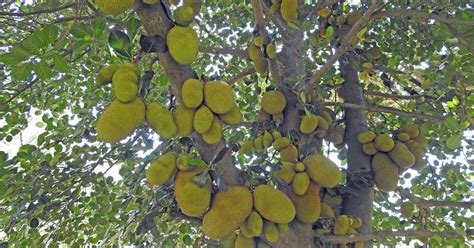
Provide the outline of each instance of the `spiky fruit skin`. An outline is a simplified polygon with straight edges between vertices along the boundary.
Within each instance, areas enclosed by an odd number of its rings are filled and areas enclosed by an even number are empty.
[[[298,195],[304,195],[307,191],[310,184],[310,179],[307,173],[303,172],[299,172],[295,174],[292,184],[292,188],[294,193]]]
[[[269,44],[266,46],[266,50],[267,56],[271,59],[277,58],[276,57],[277,53],[276,52],[276,46],[273,44]]]
[[[387,152],[391,151],[394,147],[395,144],[392,138],[387,134],[381,134],[383,135],[378,135],[375,139],[374,143],[376,148],[380,151]]]
[[[331,125],[333,122],[333,118],[331,114],[333,112],[329,109],[324,109],[326,110],[322,110],[319,114],[319,116],[320,116],[325,120],[328,125]]]
[[[305,115],[301,121],[300,124],[299,128],[301,133],[305,134],[309,134],[313,133],[316,129],[318,125],[318,120],[317,116],[313,114],[308,114],[310,115]]]
[[[266,58],[260,58],[254,62],[254,67],[256,72],[261,76],[265,76],[267,72],[268,68],[268,62]]]
[[[295,215],[295,208],[293,204],[289,198],[282,192],[268,185],[260,185],[255,188],[253,193],[254,203],[254,207],[262,217],[273,222],[278,223],[289,223],[294,219]]]
[[[298,149],[293,145],[289,145],[288,147],[281,150],[280,151],[280,160],[283,162],[289,162],[296,163],[298,160]]]
[[[256,137],[254,141],[254,145],[253,147],[256,152],[262,152],[264,150],[263,141],[263,136],[259,135],[261,136]]]
[[[240,226],[241,232],[244,236],[248,238],[257,237],[261,235],[263,231],[263,220],[261,216],[256,211],[252,211],[244,223]]]
[[[411,167],[415,164],[416,160],[415,156],[413,155],[403,143],[397,143],[394,147],[388,154],[389,156],[393,161],[397,165],[401,168],[407,168]]]
[[[253,141],[249,140],[249,141],[244,142],[239,150],[239,154],[242,155],[248,154],[248,153],[252,151],[254,145]]]
[[[204,98],[203,95],[203,85],[200,80],[194,79],[187,79],[183,84],[181,91],[181,97],[184,105],[189,108],[196,108],[200,106]]]
[[[262,53],[260,48],[256,46],[252,41],[249,45],[248,50],[248,55],[251,60],[255,62],[261,58],[262,58]]]
[[[416,138],[420,133],[419,128],[417,125],[413,124],[409,124],[402,126],[400,130],[403,132],[407,133],[410,137],[412,139]]]
[[[253,203],[252,195],[247,188],[238,186],[230,186],[226,192],[221,191],[215,195],[211,208],[204,216],[202,224],[202,230],[209,238],[218,240],[223,238],[235,231],[246,219],[251,214]]]
[[[234,244],[234,248],[253,248],[254,246],[254,242],[253,238],[248,238],[241,234],[239,235],[238,235],[236,239]]]
[[[295,164],[295,171],[298,172],[304,172],[305,170],[305,165],[301,162],[299,162]]]
[[[173,15],[175,22],[179,25],[184,26],[188,26],[193,20],[195,14],[192,8],[188,6],[179,6],[181,7],[177,7],[173,13]]]
[[[289,196],[295,207],[296,211],[296,218],[301,222],[311,224],[317,221],[320,216],[321,210],[321,205],[319,192],[321,187],[314,183],[311,183],[307,191],[304,195],[298,195],[291,191],[289,192]]]
[[[416,159],[415,164],[410,168],[415,170],[417,170],[415,171],[421,172],[425,166],[425,162],[423,158],[420,156],[421,157],[416,157]]]
[[[177,128],[177,134],[182,137],[190,136],[193,131],[193,126],[194,110],[183,106],[178,106],[174,112],[174,118]]]
[[[327,121],[322,117],[318,115],[319,116],[316,116],[318,120],[318,127],[324,130],[327,130],[329,127],[329,125]]]
[[[174,60],[179,63],[187,65],[192,63],[195,59],[197,57],[199,44],[199,39],[195,31],[190,27],[174,26],[168,33],[166,38],[169,51]]]
[[[286,162],[282,162],[282,166],[281,169],[276,172],[275,173],[276,176],[284,181],[288,184],[289,184],[293,181],[295,174],[295,165],[294,163]]]
[[[415,142],[419,144],[423,147],[426,147],[427,143],[427,140],[425,136],[421,134],[419,134],[419,135],[412,139]]]
[[[275,140],[281,138],[282,136],[280,132],[276,130],[275,129],[272,133],[273,139]]]
[[[223,81],[209,81],[204,86],[204,97],[206,104],[213,113],[219,114],[223,114],[227,113],[232,110],[235,105],[235,101],[231,87],[227,83]]]
[[[149,184],[155,186],[161,185],[167,183],[175,174],[177,170],[176,163],[176,159],[177,157],[175,153],[170,152],[161,156],[154,160],[154,161],[146,171],[146,177]]]
[[[401,132],[397,134],[396,138],[401,141],[406,141],[410,140],[410,138],[409,134],[408,134],[404,132]]]
[[[351,217],[352,221],[351,228],[356,229],[360,228],[362,226],[363,222],[361,218],[357,217],[353,217],[355,216]]]
[[[272,118],[272,116],[264,111],[263,109],[260,109],[258,114],[257,116],[257,120],[261,122],[268,121],[266,120],[271,120]]]
[[[202,134],[202,137],[205,142],[210,145],[214,145],[219,143],[221,141],[222,137],[222,126],[218,118],[214,118],[213,122],[209,130],[206,132]]]
[[[262,98],[261,103],[262,108],[266,113],[271,114],[277,114],[282,112],[286,106],[286,99],[282,93],[278,91],[269,91],[264,94]]]
[[[419,157],[423,155],[424,148],[423,147],[423,146],[416,142],[412,140],[405,142],[405,144],[408,148],[410,152],[412,152],[415,157]]]
[[[193,10],[196,14],[200,12],[201,4],[201,0],[184,0],[183,3],[184,6],[188,6],[192,7]]]
[[[350,222],[349,217],[346,215],[340,215],[336,220],[335,225],[334,223],[333,233],[336,235],[342,235],[347,234],[348,228],[349,230]]]
[[[291,22],[297,19],[298,17],[298,0],[283,0],[281,1],[280,10],[281,14],[283,18],[286,22]]]
[[[116,64],[112,64],[105,67],[101,68],[96,76],[96,83],[99,85],[105,85],[111,83],[114,74],[120,67],[120,66]]]
[[[411,203],[407,202],[401,204],[401,212],[404,218],[409,219],[413,217],[414,215],[414,207]]]
[[[138,78],[134,72],[130,70],[121,68],[116,71],[113,76],[112,81],[113,91],[118,100],[122,102],[129,102],[133,100],[137,97],[138,89]]]
[[[165,139],[169,139],[173,137],[177,134],[177,127],[172,113],[168,109],[161,105],[157,103],[152,103],[147,106],[146,114],[146,118],[147,122],[159,135]]]
[[[200,188],[193,180],[194,177],[202,173],[203,169],[202,167],[196,167],[189,171],[179,171],[176,176],[174,187],[174,192],[175,196],[178,206],[185,215],[193,217],[201,217],[206,211],[209,208],[211,199],[211,179],[209,175],[207,175],[207,182]]]
[[[306,157],[303,162],[306,167],[306,171],[312,180],[318,183],[322,186],[327,188],[331,188],[336,186],[341,180],[342,174],[336,164],[329,159],[324,156],[320,154],[313,154]]]
[[[194,168],[194,167],[189,164],[189,161],[193,159],[193,157],[189,154],[185,153],[187,154],[182,154],[177,158],[176,162],[177,168],[181,171],[188,171]]]
[[[362,145],[363,151],[366,155],[374,155],[379,151],[376,148],[374,143],[372,142],[368,143],[366,143]]]
[[[108,15],[119,15],[123,13],[127,10],[133,7],[134,0],[96,0],[95,2],[101,11]]]
[[[271,243],[275,243],[278,242],[279,238],[279,232],[277,227],[275,223],[267,221],[265,221],[264,228],[264,236],[267,241]]]
[[[130,71],[134,72],[134,74],[138,77],[140,77],[140,71],[138,65],[135,63],[126,63],[124,64],[123,64],[119,67],[122,69],[130,70]]]
[[[376,134],[375,133],[371,131],[367,131],[359,134],[358,137],[359,142],[363,144],[371,142],[376,138]]]
[[[243,118],[242,115],[242,114],[239,108],[235,103],[234,106],[229,112],[219,115],[220,118],[225,124],[230,125],[237,125],[241,123]]]
[[[104,142],[115,143],[123,139],[132,133],[136,129],[138,128],[145,118],[145,105],[140,98],[138,98],[128,103],[123,103],[117,100],[111,103],[100,116],[97,123],[96,128],[98,139]]]
[[[357,11],[355,11],[348,13],[346,21],[348,25],[352,26],[356,24],[361,18],[362,16],[361,12],[356,10]]]
[[[287,148],[291,143],[291,142],[288,138],[284,137],[279,137],[281,138],[275,138],[275,140],[272,144],[273,148],[278,151]]]
[[[321,203],[321,208],[320,217],[327,218],[331,218],[335,216],[335,214],[332,208],[328,205],[324,203]]]
[[[396,189],[398,182],[398,168],[385,153],[377,153],[372,159],[372,168],[375,173],[375,183],[379,189],[384,192],[388,192],[393,191]]]
[[[264,133],[262,141],[263,141],[263,145],[265,149],[269,148],[272,144],[273,140],[273,137],[270,132],[266,131],[264,132],[266,133]]]
[[[326,19],[331,15],[331,9],[330,9],[326,7],[318,11],[317,15],[318,13],[318,17],[319,16]]]
[[[208,107],[204,106],[201,106],[195,113],[194,115],[193,124],[195,131],[201,134],[205,133],[206,132],[210,129],[212,125],[214,120],[214,116],[212,112],[210,111]]]

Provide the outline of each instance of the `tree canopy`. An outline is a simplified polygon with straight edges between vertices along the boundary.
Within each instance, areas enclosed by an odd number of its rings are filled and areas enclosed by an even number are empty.
[[[398,244],[438,247],[471,247],[474,233],[473,164],[472,156],[474,117],[474,10],[470,1],[432,1],[244,0],[240,1],[218,0],[123,0],[48,1],[11,1],[0,3],[0,131],[0,247],[155,245],[164,246],[247,247],[249,242],[256,247],[351,247],[394,246]],[[263,220],[259,234],[247,235],[245,229],[252,218]],[[276,215],[265,208],[278,206],[288,206]],[[213,220],[223,221],[216,229]],[[188,92],[183,88],[191,80]]]

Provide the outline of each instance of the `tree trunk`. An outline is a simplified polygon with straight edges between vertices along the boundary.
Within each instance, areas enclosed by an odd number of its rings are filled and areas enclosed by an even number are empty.
[[[368,127],[364,111],[353,109],[344,109],[346,129],[345,134],[348,151],[347,155],[348,173],[348,186],[351,190],[350,194],[344,195],[343,208],[343,214],[356,216],[362,219],[363,225],[358,229],[359,233],[370,233],[372,226],[372,211],[374,196],[373,183],[368,184],[363,182],[362,178],[368,178],[372,183],[371,174],[370,156],[363,154],[362,146],[357,137],[359,133],[367,131]],[[361,105],[365,104],[362,87],[358,79],[358,74],[353,65],[355,61],[354,57],[349,54],[340,58],[341,70],[341,74],[345,81],[342,89],[342,93],[345,103],[351,103]],[[370,247],[370,242],[366,242],[364,247]]]

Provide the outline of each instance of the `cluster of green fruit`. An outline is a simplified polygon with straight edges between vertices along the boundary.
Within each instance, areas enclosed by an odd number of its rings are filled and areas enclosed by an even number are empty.
[[[270,8],[270,13],[275,14],[279,11],[283,19],[287,22],[292,22],[297,20],[298,18],[298,9],[299,3],[298,5],[298,0],[271,0],[272,4]]]
[[[378,135],[371,131],[366,132],[359,134],[358,139],[362,146],[364,153],[372,156],[372,168],[375,173],[375,183],[380,190],[386,192],[394,191],[397,187],[399,175],[409,168],[420,171],[424,166],[423,156],[426,143],[426,139],[424,135],[420,133],[419,127],[415,125],[405,125],[393,134],[393,138],[387,134],[382,134]]]
[[[261,100],[261,108],[257,116],[257,120],[263,122],[269,120],[279,121],[283,120],[284,114],[283,116],[283,111],[286,106],[286,99],[284,95],[280,92],[275,90],[271,90],[264,93]]]
[[[314,133],[315,136],[319,138],[326,136],[327,131],[333,122],[333,112],[328,109],[324,109],[318,112],[320,113],[317,115],[307,111],[306,112],[305,116],[301,119],[299,127],[301,133],[307,135],[311,135]]]
[[[335,35],[341,38],[344,38],[354,25],[361,19],[362,15],[361,11],[355,10],[350,12],[346,14],[338,15],[333,15],[332,10],[328,7],[320,9],[316,9],[316,14],[321,17],[320,22],[319,36],[323,38],[332,38],[327,36],[326,30],[331,27],[338,31]],[[358,39],[355,38],[351,40],[351,45],[355,45],[358,43]]]
[[[249,43],[248,48],[248,52],[249,58],[253,61],[255,70],[258,74],[263,75],[267,74],[268,66],[268,62],[267,58],[273,59],[276,58],[276,48],[275,44],[269,43],[263,38],[259,36],[255,38]]]

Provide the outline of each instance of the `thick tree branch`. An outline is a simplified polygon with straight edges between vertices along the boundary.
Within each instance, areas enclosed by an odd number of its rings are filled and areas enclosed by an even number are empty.
[[[391,9],[393,10],[381,11],[377,12],[372,15],[372,19],[376,19],[384,17],[395,17],[399,16],[408,17],[412,17],[426,19],[430,19],[449,24],[455,24],[473,26],[474,24],[474,19],[464,20],[456,18],[448,17],[436,14],[427,13],[416,10],[408,9]]]
[[[320,104],[323,106],[338,106],[346,108],[356,109],[369,111],[374,112],[379,112],[390,113],[398,116],[417,119],[421,119],[433,121],[441,121],[444,119],[443,117],[424,114],[413,112],[408,112],[400,110],[395,109],[390,107],[375,105],[359,105],[350,103],[330,102],[325,102]]]
[[[230,84],[228,85],[232,85],[242,78],[248,75],[250,75],[256,72],[254,67],[252,66],[242,71],[236,75],[235,75],[227,80],[227,82]]]
[[[0,12],[0,16],[15,16],[19,17],[35,15],[41,14],[52,13],[65,9],[69,8],[73,8],[77,6],[79,4],[77,3],[68,3],[70,4],[66,4],[56,7],[57,8],[39,10],[35,11],[19,13],[17,12]]]
[[[376,9],[380,1],[378,0],[374,0],[371,5],[364,14],[360,20],[356,23],[342,40],[341,44],[334,54],[328,60],[323,66],[320,70],[316,71],[306,87],[306,92],[310,92],[311,90],[332,67],[347,50],[352,40],[357,34],[367,23],[370,19],[372,14]]]
[[[212,47],[200,46],[199,49],[200,52],[215,54],[225,55],[229,55],[236,56],[246,59],[248,58],[248,54],[247,51],[233,48],[228,48]]]
[[[393,231],[381,231],[368,234],[346,235],[330,235],[318,236],[319,239],[324,242],[339,244],[344,244],[359,241],[377,240],[394,237],[409,237],[416,238],[425,237],[440,236],[445,238],[452,239],[461,238],[465,236],[474,236],[474,229],[468,229],[465,233],[461,231],[449,232],[433,232],[422,230]]]
[[[399,99],[408,100],[415,100],[423,97],[427,97],[424,95],[400,95],[385,93],[373,91],[364,91],[365,95],[377,97],[382,98],[390,99],[394,99],[399,100]]]
[[[400,187],[396,190],[402,197],[407,198],[414,201],[417,206],[421,208],[438,207],[447,207],[466,208],[470,208],[474,205],[474,201],[468,201],[460,202],[445,200],[427,200],[417,197],[410,193],[405,189],[404,189]]]

